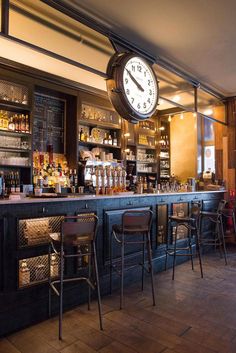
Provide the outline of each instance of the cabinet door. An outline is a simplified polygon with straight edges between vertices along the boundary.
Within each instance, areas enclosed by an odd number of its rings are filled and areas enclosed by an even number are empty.
[[[156,241],[156,245],[159,246],[166,243],[167,238],[168,226],[168,205],[166,204],[162,204],[164,205],[157,205],[157,226]]]
[[[2,291],[4,286],[3,285],[3,281],[4,261],[4,257],[3,259],[4,253],[4,223],[4,219],[0,219],[0,292]]]

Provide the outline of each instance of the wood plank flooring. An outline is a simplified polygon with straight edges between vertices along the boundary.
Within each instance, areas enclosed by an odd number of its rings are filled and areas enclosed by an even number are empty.
[[[145,278],[145,290],[141,292],[141,282],[125,288],[125,306],[123,310],[119,310],[119,292],[103,298],[103,309],[104,331],[99,330],[97,303],[93,301],[91,311],[86,311],[88,306],[84,305],[64,314],[63,327],[63,341],[58,341],[58,321],[57,317],[18,332],[0,340],[0,353],[123,353],[236,353],[236,247],[229,255],[229,266],[224,266],[224,260],[219,258],[218,253],[203,257],[204,273],[205,278],[201,279],[197,260],[195,260],[195,271],[191,271],[190,262],[177,266],[175,282],[171,280],[171,270],[155,275],[155,281],[157,306],[153,308],[151,298],[150,281],[148,277]]]

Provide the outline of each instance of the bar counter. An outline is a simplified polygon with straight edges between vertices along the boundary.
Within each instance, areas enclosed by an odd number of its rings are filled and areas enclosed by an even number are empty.
[[[110,278],[109,274],[110,264],[109,256],[112,224],[121,222],[123,212],[128,209],[151,209],[153,213],[153,222],[151,234],[154,264],[155,272],[162,271],[164,267],[165,241],[167,232],[171,232],[168,222],[168,216],[174,212],[187,214],[192,201],[201,201],[204,210],[212,210],[216,208],[220,199],[224,198],[224,191],[201,191],[197,192],[190,192],[131,195],[103,196],[84,195],[55,198],[27,198],[19,200],[0,200],[0,322],[4,322],[4,325],[0,325],[0,336],[4,335],[48,318],[48,290],[47,279],[49,271],[48,264],[48,232],[55,232],[60,230],[60,224],[64,215],[75,215],[81,213],[95,213],[99,219],[97,241],[98,262],[102,296],[110,293]],[[87,300],[87,292],[83,283],[66,285],[64,295],[65,311]],[[142,252],[135,246],[125,254],[127,262],[139,261]],[[80,265],[73,259],[66,266],[66,273],[74,275],[79,271],[86,271],[84,267]],[[140,280],[141,272],[135,268],[127,272],[125,276],[125,283]],[[119,247],[112,245],[113,263],[119,257]],[[58,298],[53,296],[53,314],[58,313]],[[119,287],[119,278],[114,275],[112,284],[114,289]],[[206,233],[210,231],[205,224],[202,232]],[[180,235],[179,242],[185,242],[184,235]],[[58,264],[54,263],[54,272],[58,272]],[[185,260],[181,256],[181,261]]]

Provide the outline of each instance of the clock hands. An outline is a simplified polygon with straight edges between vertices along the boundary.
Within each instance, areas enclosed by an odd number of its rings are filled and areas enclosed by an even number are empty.
[[[144,92],[144,89],[143,88],[131,73],[126,67],[126,70],[128,73],[131,79],[135,84],[140,91],[143,92]]]

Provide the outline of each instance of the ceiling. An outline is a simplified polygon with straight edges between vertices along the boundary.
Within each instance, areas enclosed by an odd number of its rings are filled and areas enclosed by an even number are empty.
[[[63,0],[69,5],[88,14],[112,30],[151,54],[173,64],[179,69],[190,75],[197,80],[225,96],[236,96],[236,42],[235,38],[236,28],[236,4],[235,0],[197,0],[193,1],[185,0],[167,0],[163,1],[155,0],[138,1],[134,0],[121,0],[117,1],[103,0]]]

